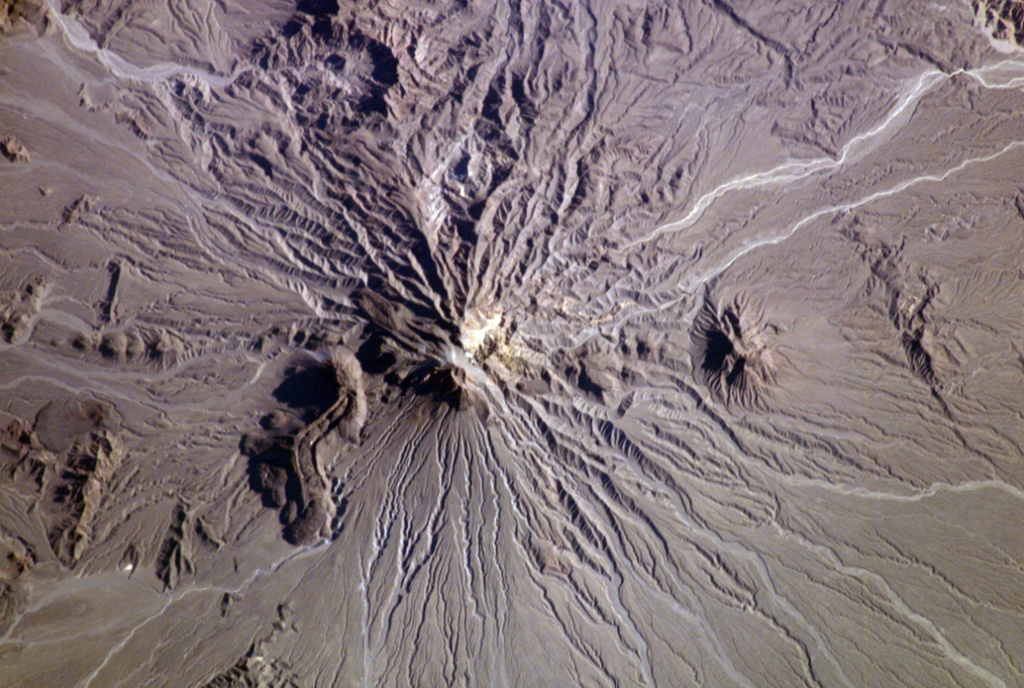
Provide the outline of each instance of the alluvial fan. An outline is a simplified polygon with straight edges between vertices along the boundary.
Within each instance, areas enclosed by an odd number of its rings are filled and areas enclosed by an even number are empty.
[[[663,687],[1024,686],[1024,538],[1018,525],[1024,494],[1024,299],[1024,156],[1022,6],[1017,0],[915,3],[688,0],[664,2],[246,0],[158,3],[0,1],[0,686]]]

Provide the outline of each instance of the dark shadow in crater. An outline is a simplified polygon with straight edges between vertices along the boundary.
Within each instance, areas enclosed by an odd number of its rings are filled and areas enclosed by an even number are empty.
[[[321,415],[337,400],[339,389],[338,381],[332,372],[324,366],[311,363],[288,369],[285,378],[273,392],[273,398],[299,414],[306,423]]]
[[[705,375],[717,375],[729,366],[728,361],[734,354],[734,348],[729,336],[713,326],[706,327],[699,337],[703,339],[703,352],[701,370]],[[729,375],[734,374],[729,369]]]

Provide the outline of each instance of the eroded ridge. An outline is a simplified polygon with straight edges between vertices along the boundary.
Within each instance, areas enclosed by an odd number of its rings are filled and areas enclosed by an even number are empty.
[[[971,0],[972,7],[981,19],[984,27],[997,40],[1008,41],[1018,46],[1024,46],[1024,4],[1019,0]]]
[[[41,409],[32,425],[20,419],[13,421],[6,430],[0,450],[0,469],[33,502],[45,525],[52,556],[65,566],[74,568],[91,543],[94,523],[112,480],[128,454],[124,441],[116,430],[115,411],[109,403],[90,399],[69,399],[51,403]]]

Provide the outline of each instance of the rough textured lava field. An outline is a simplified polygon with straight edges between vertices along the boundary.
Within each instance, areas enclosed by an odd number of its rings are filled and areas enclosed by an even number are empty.
[[[7,688],[473,687],[1010,688],[1024,685],[1024,8],[1021,0],[422,0],[0,0],[0,686]]]

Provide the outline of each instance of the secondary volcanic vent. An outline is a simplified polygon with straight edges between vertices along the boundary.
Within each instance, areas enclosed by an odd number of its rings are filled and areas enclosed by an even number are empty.
[[[295,402],[291,405],[307,410],[301,417],[282,413],[268,415],[262,423],[265,431],[247,435],[242,444],[242,451],[250,457],[250,486],[261,493],[265,504],[280,509],[285,538],[294,544],[307,545],[333,535],[331,524],[339,508],[331,497],[330,472],[344,442],[357,445],[368,412],[362,371],[355,356],[342,346],[315,353],[314,365],[298,371],[290,378],[304,380],[309,390],[309,403]],[[287,381],[278,391],[285,395],[289,386]]]
[[[709,295],[695,320],[693,332],[693,357],[696,375],[716,398],[723,403],[748,408],[754,408],[763,406],[775,373],[775,357],[769,341],[774,328],[764,325],[751,306],[744,299],[738,299],[724,306],[718,306]]]

